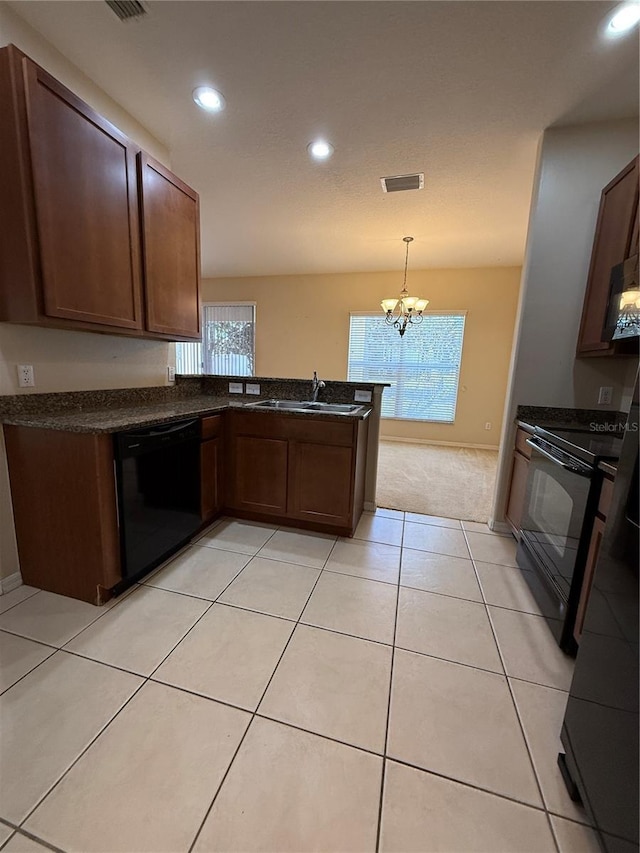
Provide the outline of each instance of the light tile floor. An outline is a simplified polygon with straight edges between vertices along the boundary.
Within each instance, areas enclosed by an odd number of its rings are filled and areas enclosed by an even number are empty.
[[[126,595],[102,609],[23,586],[0,598],[0,847],[4,853],[39,851],[246,851],[444,851],[596,853],[597,843],[583,810],[569,800],[556,765],[561,723],[573,666],[555,644],[515,564],[515,542],[479,524],[384,510],[363,517],[352,540],[224,519]]]

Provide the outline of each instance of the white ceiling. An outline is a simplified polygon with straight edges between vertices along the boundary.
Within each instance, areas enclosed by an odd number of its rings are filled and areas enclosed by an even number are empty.
[[[522,262],[537,143],[544,127],[637,115],[638,99],[638,34],[613,42],[602,39],[601,22],[616,3],[584,0],[445,0],[358,2],[312,2],[151,0],[146,18],[122,23],[101,0],[10,2],[10,6],[170,148],[172,169],[201,193],[203,275],[216,276],[363,271],[402,268],[404,257],[403,235],[414,235],[409,261],[412,268],[510,265]],[[227,109],[217,117],[204,113],[190,100],[193,87],[212,84],[227,97]],[[383,195],[380,176],[425,171],[425,190]],[[306,144],[321,134],[336,145],[333,159],[321,165],[309,160]]]

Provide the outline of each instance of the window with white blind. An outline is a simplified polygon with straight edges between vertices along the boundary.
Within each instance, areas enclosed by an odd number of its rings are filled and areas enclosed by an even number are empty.
[[[387,325],[380,314],[351,314],[350,321],[348,368],[348,380],[355,382],[387,382],[392,386],[384,390],[382,398],[382,417],[386,418],[453,423],[455,418],[465,321],[465,313],[425,313],[422,324],[410,326],[403,337],[394,329]]]
[[[202,306],[202,341],[193,343],[176,343],[176,372],[180,374],[210,374],[240,376],[253,376],[255,372],[255,303],[207,303]]]

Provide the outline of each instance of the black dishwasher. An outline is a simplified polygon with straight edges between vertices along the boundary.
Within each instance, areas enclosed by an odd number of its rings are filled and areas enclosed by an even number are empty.
[[[114,435],[121,551],[122,589],[154,568],[188,541],[201,525],[200,506],[200,436],[199,423],[197,419],[158,425]]]

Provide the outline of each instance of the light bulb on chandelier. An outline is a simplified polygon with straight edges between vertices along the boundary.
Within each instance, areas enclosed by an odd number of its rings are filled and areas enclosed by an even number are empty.
[[[423,312],[430,300],[409,295],[406,287],[408,263],[409,244],[413,241],[413,237],[407,236],[402,238],[406,245],[404,276],[403,286],[398,299],[391,298],[381,300],[381,308],[385,314],[385,323],[397,329],[401,337],[404,336],[406,330],[409,325],[419,325],[423,319]]]

